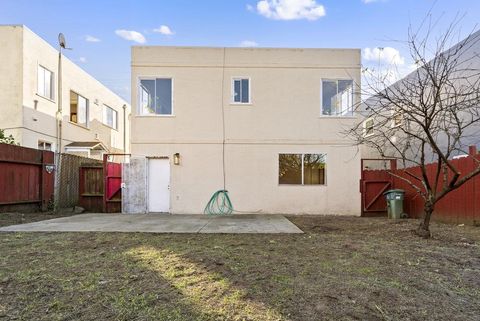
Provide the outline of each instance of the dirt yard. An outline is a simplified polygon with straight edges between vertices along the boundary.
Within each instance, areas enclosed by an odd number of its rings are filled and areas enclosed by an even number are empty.
[[[75,215],[71,209],[65,209],[57,213],[51,212],[27,213],[0,213],[0,227],[5,226],[12,225],[29,223],[34,222],[51,219],[68,216]]]
[[[420,239],[410,232],[418,223],[413,220],[394,222],[385,219],[341,217],[290,217],[292,221],[305,231],[305,235],[214,235],[71,233],[54,234],[44,233],[0,233],[0,320],[300,320],[477,320],[480,313],[480,227],[433,224],[433,240]]]

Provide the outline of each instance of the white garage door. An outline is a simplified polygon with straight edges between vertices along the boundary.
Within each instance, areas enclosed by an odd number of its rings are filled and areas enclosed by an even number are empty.
[[[168,213],[170,206],[170,166],[169,159],[149,159],[148,164],[148,212],[159,212]]]

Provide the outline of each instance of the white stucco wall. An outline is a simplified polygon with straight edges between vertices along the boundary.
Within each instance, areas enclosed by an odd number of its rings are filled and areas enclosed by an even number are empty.
[[[322,117],[320,111],[321,79],[352,78],[356,85],[360,85],[360,51],[339,49],[301,49],[150,47],[132,47],[132,153],[137,156],[171,156],[178,152],[181,156],[181,165],[171,165],[171,213],[201,213],[213,192],[223,188],[222,161],[222,108],[225,116],[225,139],[226,185],[236,209],[243,212],[302,214],[341,214],[358,215],[360,211],[360,194],[358,190],[360,174],[360,155],[341,132],[355,121],[355,117]],[[327,153],[327,185],[286,186],[278,184],[278,153]],[[138,83],[140,77],[171,77],[173,81],[173,115],[169,117],[141,116],[136,112]],[[251,105],[231,105],[231,77],[249,77],[251,82]]]
[[[0,106],[1,110],[0,119],[0,129],[5,129],[5,133],[8,135],[12,134],[17,142],[22,140],[22,114],[18,110],[21,104],[22,90],[22,70],[23,66],[22,61],[22,36],[23,30],[21,26],[0,26],[0,61],[3,63],[0,63]]]

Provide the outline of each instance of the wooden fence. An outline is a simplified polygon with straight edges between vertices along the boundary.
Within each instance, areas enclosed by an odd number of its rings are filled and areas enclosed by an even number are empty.
[[[60,187],[58,204],[60,208],[70,208],[79,205],[83,207],[79,196],[80,180],[80,168],[84,167],[89,167],[102,166],[102,161],[71,154],[61,153],[61,169],[59,183]]]
[[[34,211],[38,210],[47,211],[53,204],[54,182],[53,162],[54,164],[54,153],[49,151],[45,151],[0,143],[0,211]]]
[[[410,217],[419,218],[423,216],[423,207],[424,203],[422,197],[404,180],[398,177],[392,176],[389,172],[402,177],[412,180],[410,173],[416,176],[420,176],[420,167],[412,167],[405,169],[398,169],[394,166],[389,170],[379,170],[363,169],[362,174],[361,188],[362,196],[362,212],[368,206],[373,210],[383,215],[386,206],[386,202],[383,196],[375,199],[374,195],[380,196],[384,188],[393,189],[401,189],[405,190],[405,195],[404,210]],[[445,222],[458,224],[462,223],[472,225],[480,225],[480,175],[478,175],[457,189],[448,194],[436,204],[432,219]],[[473,156],[480,160],[480,157],[475,148],[470,148],[470,157],[466,157],[452,160],[452,162],[456,167],[461,172],[462,176],[474,170],[478,165]],[[427,165],[427,176],[433,177],[436,170],[436,163]]]
[[[104,203],[103,201],[104,185],[103,164],[98,165],[82,165],[79,169],[79,205],[89,211],[94,212],[103,212]]]
[[[121,212],[121,198],[122,164],[108,161],[115,156],[127,156],[124,154],[104,154],[103,163],[86,165],[80,166],[79,173],[79,204],[88,211],[95,212],[99,212],[112,213]]]

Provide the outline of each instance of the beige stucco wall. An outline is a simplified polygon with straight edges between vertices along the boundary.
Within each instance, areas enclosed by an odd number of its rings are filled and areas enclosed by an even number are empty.
[[[176,47],[132,47],[132,154],[140,156],[171,156],[177,152],[181,154],[181,166],[171,165],[171,213],[201,213],[211,195],[223,186],[222,165],[222,108],[225,116],[225,133],[226,187],[237,210],[248,212],[303,214],[347,214],[356,215],[360,213],[360,195],[357,188],[360,175],[360,155],[341,132],[355,121],[355,117],[338,118],[320,116],[320,88],[322,79],[347,78],[360,85],[360,51],[338,49],[189,48]],[[327,186],[287,186],[278,184],[278,153],[327,153]],[[173,117],[141,116],[136,113],[138,82],[140,77],[171,77],[173,81]],[[232,77],[249,77],[251,82],[251,105],[230,104]],[[361,99],[357,93],[355,100]]]
[[[17,58],[20,62],[15,67],[15,71],[7,74],[18,76],[9,78],[15,78],[19,83],[20,90],[6,94],[11,99],[15,99],[16,103],[10,105],[9,110],[19,118],[11,127],[17,127],[22,134],[20,142],[22,146],[37,148],[38,140],[43,140],[56,145],[56,117],[58,98],[58,51],[26,27],[22,26],[13,27],[7,26],[0,26],[0,31],[15,39],[17,46]],[[126,115],[128,116],[131,110],[129,104],[111,91],[63,55],[62,72],[62,98],[63,104],[62,113],[63,119],[62,140],[62,152],[65,145],[74,141],[100,141],[111,151],[123,150],[124,124],[123,119],[123,105],[127,105]],[[70,109],[70,89],[89,100],[89,124],[88,128],[83,127],[69,121]],[[54,73],[54,99],[50,100],[37,94],[37,79],[38,65],[41,65]],[[113,129],[103,124],[103,112],[104,104],[116,110],[118,114],[118,129]],[[129,128],[127,120],[127,151],[129,144]],[[0,77],[0,83],[6,77]],[[15,34],[10,30],[16,30]]]
[[[12,134],[17,142],[22,140],[22,113],[17,111],[21,103],[22,81],[22,38],[23,28],[20,26],[0,26],[0,33],[0,106],[1,110],[0,119],[0,129],[5,129],[5,133],[8,135]]]

